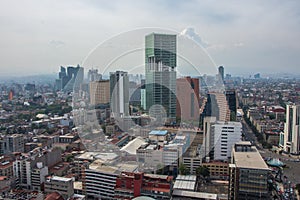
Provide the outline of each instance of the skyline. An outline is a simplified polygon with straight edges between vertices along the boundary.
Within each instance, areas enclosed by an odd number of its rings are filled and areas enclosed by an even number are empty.
[[[234,75],[285,73],[298,74],[297,68],[300,62],[296,55],[300,53],[300,45],[295,42],[300,32],[299,24],[300,20],[300,15],[298,11],[299,2],[295,1],[283,2],[278,3],[273,1],[235,3],[210,1],[196,1],[186,2],[174,1],[154,2],[150,3],[146,2],[130,1],[125,4],[119,1],[112,3],[97,1],[68,1],[58,2],[44,1],[43,3],[36,1],[18,2],[17,8],[14,1],[1,1],[0,5],[1,15],[0,24],[4,27],[0,34],[2,62],[0,66],[1,71],[0,76],[9,76],[56,73],[61,65],[65,66],[81,64],[92,49],[98,45],[122,33],[146,27],[162,27],[161,29],[173,30],[186,36],[201,44],[204,49],[212,58],[217,66],[221,65],[225,67],[225,73],[230,73]],[[82,65],[87,69],[96,67]]]

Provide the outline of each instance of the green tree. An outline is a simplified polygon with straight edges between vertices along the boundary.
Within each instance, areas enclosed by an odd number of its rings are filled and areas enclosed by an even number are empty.
[[[164,168],[163,164],[158,164],[157,167],[156,174],[163,175],[164,173]]]
[[[188,170],[186,166],[182,163],[180,163],[179,167],[179,171],[180,175],[187,175],[188,174]]]
[[[199,178],[201,176],[205,178],[210,176],[210,172],[208,167],[204,166],[198,166],[200,167],[196,168],[196,174]]]

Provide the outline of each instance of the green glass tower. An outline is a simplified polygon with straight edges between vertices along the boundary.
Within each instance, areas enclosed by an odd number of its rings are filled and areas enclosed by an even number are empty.
[[[176,61],[176,35],[163,34],[151,33],[145,37],[145,70],[146,80],[145,84],[146,94],[146,108],[150,115],[158,119],[162,117],[164,112],[169,121],[175,121],[176,117],[176,71],[175,69],[177,64]]]

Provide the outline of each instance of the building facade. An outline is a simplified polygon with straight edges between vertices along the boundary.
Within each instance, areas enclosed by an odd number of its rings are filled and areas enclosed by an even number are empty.
[[[123,172],[116,178],[115,195],[115,199],[119,200],[128,199],[132,199],[139,196],[146,196],[151,197],[155,199],[171,199],[172,183],[172,177],[170,176],[150,174],[138,173]]]
[[[299,154],[300,152],[300,132],[299,128],[300,120],[300,105],[287,105],[286,110],[286,122],[284,128],[284,133],[281,133],[280,141],[279,144],[283,149],[285,151],[288,153]]]
[[[12,135],[8,135],[3,137],[0,141],[0,154],[6,154],[14,152],[20,152],[20,153],[24,152],[25,145],[24,143],[24,139],[23,135],[19,134],[14,134]]]
[[[152,117],[162,120],[165,113],[168,120],[173,121],[176,119],[176,71],[175,69],[177,64],[176,59],[176,35],[161,34],[155,33],[151,33],[145,37],[145,65],[146,83],[145,87],[146,93],[146,109]]]
[[[129,114],[129,82],[128,73],[126,72],[121,71],[117,71],[115,72],[111,72],[110,75],[110,103],[112,114],[115,117],[121,117],[128,116]]]
[[[176,115],[178,119],[179,117],[182,121],[195,120],[199,120],[200,109],[199,106],[199,97],[200,99],[199,92],[199,79],[197,78],[185,77],[184,78],[180,78],[176,80],[176,92],[177,98]]]
[[[64,199],[68,199],[74,195],[74,189],[73,182],[74,182],[72,178],[66,178],[57,176],[53,176],[51,177],[47,177],[45,183],[45,193],[59,192],[64,198]]]
[[[239,142],[234,145],[232,152],[231,164],[229,164],[229,200],[255,200],[259,199],[264,200],[271,199],[270,194],[268,190],[268,183],[267,179],[270,171],[268,167],[258,151],[255,146],[252,146],[250,142]]]
[[[214,160],[218,160],[227,161],[231,156],[232,146],[237,142],[241,141],[242,135],[242,124],[239,122],[223,122],[217,121],[211,125],[211,148],[210,148],[212,152],[211,157]]]
[[[110,84],[109,80],[101,80],[97,81],[94,81],[89,83],[90,95],[90,104],[93,105],[106,104],[110,102]]]

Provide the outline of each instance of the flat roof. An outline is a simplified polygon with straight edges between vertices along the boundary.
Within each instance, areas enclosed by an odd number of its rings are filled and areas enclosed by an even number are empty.
[[[81,154],[75,157],[78,159],[85,160],[89,160],[91,161],[95,159],[101,159],[103,161],[109,161],[114,160],[118,158],[118,155],[115,153],[108,153],[92,152],[86,152],[82,154]]]
[[[236,167],[241,168],[260,169],[265,170],[269,170],[268,166],[267,165],[261,156],[258,151],[241,152],[237,152],[233,151],[233,154]]]
[[[52,176],[51,179],[53,181],[62,181],[67,182],[72,180],[72,178],[68,178],[56,176]]]
[[[148,134],[150,135],[165,136],[166,135],[168,131],[166,130],[153,130]]]
[[[176,190],[176,188],[173,192],[173,196],[189,197],[203,199],[210,199],[215,200],[219,197],[218,196],[217,194],[206,193],[198,192],[188,191]]]
[[[137,170],[138,169],[138,165],[133,163],[120,163],[116,165],[110,166],[112,165],[107,165],[101,160],[95,160],[94,162],[89,165],[89,169],[105,173],[118,174],[123,171],[129,172],[133,172]]]
[[[152,174],[144,174],[145,177],[158,178],[162,179],[166,179],[170,176],[167,175],[164,175]]]
[[[117,168],[110,166],[104,164],[103,161],[99,160],[95,160],[94,162],[89,165],[89,169],[92,170],[93,170],[106,173],[111,173],[113,174],[117,172]]]
[[[185,190],[190,190],[194,191],[195,189],[196,182],[194,181],[190,181],[176,180],[174,185],[173,187],[174,189]]]
[[[123,147],[122,146],[121,151],[124,151],[132,155],[136,155],[136,150],[140,148],[143,145],[147,144],[143,138],[139,137],[135,138],[134,140],[132,140],[127,144]]]
[[[250,145],[251,146],[252,145],[250,141],[241,141],[234,143],[237,145]]]
[[[155,149],[157,145],[151,144],[146,147],[147,150],[151,150]]]
[[[175,139],[182,140],[183,140],[187,137],[184,135],[177,135],[176,134]]]
[[[177,180],[192,181],[196,181],[196,176],[194,175],[178,175],[176,179],[177,182]]]
[[[83,189],[83,186],[81,181],[75,181],[73,184],[74,189],[81,190]]]

